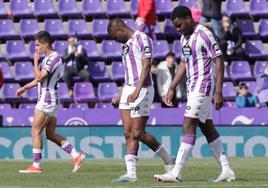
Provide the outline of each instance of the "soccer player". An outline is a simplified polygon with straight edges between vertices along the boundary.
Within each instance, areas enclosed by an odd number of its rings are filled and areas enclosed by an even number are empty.
[[[167,171],[173,168],[175,159],[169,154],[165,150],[152,135],[145,131],[145,126],[149,116],[150,109],[154,95],[154,89],[151,76],[150,69],[152,61],[152,42],[149,36],[142,32],[132,30],[120,19],[117,18],[110,21],[108,27],[108,33],[111,38],[120,43],[123,43],[122,52],[122,59],[125,70],[125,85],[120,98],[114,98],[111,103],[115,105],[119,103],[119,107],[123,123],[125,139],[126,139],[126,151],[125,160],[127,173],[113,181],[118,182],[132,182],[137,181],[136,170],[136,164],[138,157],[137,157],[139,146],[139,141],[145,144],[164,160],[165,166]]]
[[[178,70],[174,79],[172,82],[165,100],[166,104],[170,106],[173,105],[171,101],[176,87],[182,79],[186,72],[187,78],[187,97],[188,99],[185,112],[183,125],[184,133],[183,139],[177,153],[176,163],[174,167],[170,172],[163,175],[154,175],[155,179],[162,182],[177,182],[181,181],[184,168],[195,143],[196,137],[196,129],[199,124],[202,132],[205,136],[212,152],[217,161],[220,165],[222,170],[220,175],[213,182],[231,181],[235,181],[235,174],[231,168],[223,149],[223,145],[219,134],[213,125],[212,116],[212,105],[213,93],[214,95],[214,105],[216,110],[219,110],[223,105],[222,87],[223,81],[223,66],[221,58],[222,54],[219,47],[212,34],[207,28],[194,22],[192,18],[191,11],[186,6],[178,6],[173,11],[171,17],[174,25],[182,34],[181,40],[182,48],[182,55]]]
[[[75,148],[63,137],[55,133],[56,126],[57,120],[56,115],[58,108],[59,101],[57,94],[57,83],[59,79],[62,68],[62,61],[60,56],[54,50],[52,46],[53,41],[51,36],[48,32],[44,31],[40,31],[35,35],[35,39],[36,49],[34,56],[34,71],[35,79],[17,90],[16,93],[17,97],[19,97],[28,89],[38,85],[38,91],[39,95],[37,104],[35,108],[34,118],[32,127],[33,153],[33,163],[27,169],[23,170],[19,170],[20,173],[41,173],[42,171],[41,164],[43,143],[42,140],[42,133],[45,128],[46,137],[53,142],[62,147],[63,150],[68,153],[72,156],[74,165],[73,172],[77,172],[80,168],[81,163],[86,156],[81,152],[77,152]],[[41,63],[39,63],[40,56],[41,52],[45,54],[45,57]]]

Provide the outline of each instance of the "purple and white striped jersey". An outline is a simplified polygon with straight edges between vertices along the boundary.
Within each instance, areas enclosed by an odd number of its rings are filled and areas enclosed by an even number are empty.
[[[125,84],[128,85],[137,86],[140,80],[141,73],[142,69],[142,59],[146,58],[150,58],[152,62],[152,42],[149,36],[148,36],[144,33],[136,30],[131,39],[130,39],[123,45],[122,50],[122,59],[125,71]],[[152,79],[151,72],[146,79],[144,85],[145,86],[151,86],[153,82]]]
[[[57,105],[58,104],[57,87],[58,80],[59,80],[62,69],[62,61],[60,56],[58,56],[57,52],[53,52],[48,56],[46,56],[43,60],[40,65],[40,70],[45,70],[48,72],[48,76],[45,79],[38,83],[38,102],[45,104]]]
[[[187,87],[188,93],[194,92],[195,93],[202,93],[208,96],[214,88],[215,80],[216,76],[215,75],[215,64],[212,60],[222,54],[218,44],[210,31],[205,27],[199,24],[198,24],[195,29],[191,36],[188,38],[182,35],[181,39],[182,49],[182,55],[181,59],[186,63]]]

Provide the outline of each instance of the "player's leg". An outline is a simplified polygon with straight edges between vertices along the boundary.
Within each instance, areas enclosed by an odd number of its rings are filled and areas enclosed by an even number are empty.
[[[84,159],[85,158],[85,154],[81,152],[77,152],[73,145],[68,142],[65,138],[55,132],[57,123],[57,121],[56,117],[52,116],[49,121],[47,126],[46,127],[46,137],[53,142],[59,146],[66,152],[72,156],[74,165],[73,172],[77,172],[80,169],[81,163]]]
[[[202,132],[205,136],[209,145],[210,149],[218,163],[220,164],[222,171],[221,175],[215,180],[214,179],[215,182],[226,181],[234,181],[235,179],[235,175],[233,171],[230,166],[229,162],[226,155],[225,155],[222,141],[218,132],[215,128],[212,120],[210,119],[204,123],[200,122],[199,125],[200,128]]]
[[[34,114],[34,118],[31,132],[33,144],[33,163],[31,166],[24,170],[21,170],[18,172],[23,173],[41,173],[42,171],[41,167],[42,151],[43,148],[42,135],[41,135],[43,130],[48,123],[50,118],[49,116],[44,113],[40,111],[36,110]]]

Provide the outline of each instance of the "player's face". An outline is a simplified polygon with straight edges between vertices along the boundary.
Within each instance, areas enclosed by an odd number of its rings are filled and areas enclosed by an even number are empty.
[[[35,50],[38,51],[40,52],[38,53],[44,53],[48,47],[48,43],[43,43],[38,40],[35,40]]]
[[[179,32],[180,32],[185,36],[191,35],[193,31],[192,25],[191,22],[191,18],[189,17],[185,17],[187,18],[177,18],[173,20],[173,23],[175,27],[176,27]]]
[[[114,28],[114,30],[113,28],[109,34],[110,37],[114,40],[120,43],[126,43],[128,40],[128,38],[126,34],[125,33],[124,29],[122,28]]]

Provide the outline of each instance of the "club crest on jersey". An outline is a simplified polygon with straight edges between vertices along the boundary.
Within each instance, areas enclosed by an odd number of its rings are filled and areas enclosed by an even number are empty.
[[[129,51],[129,46],[127,45],[123,45],[122,48],[122,55],[125,56]]]
[[[214,45],[213,43],[213,50],[216,51],[220,50],[219,45],[215,43]]]
[[[185,45],[184,47],[183,45],[182,51],[185,58],[188,59],[191,57],[192,53],[191,49],[189,45]]]
[[[144,53],[149,54],[151,53],[151,50],[149,46],[145,46],[144,49]]]

